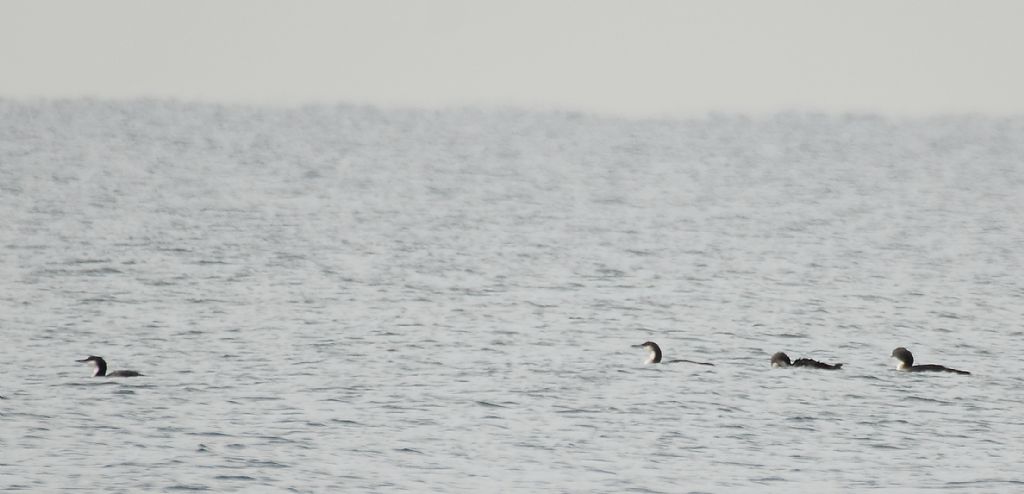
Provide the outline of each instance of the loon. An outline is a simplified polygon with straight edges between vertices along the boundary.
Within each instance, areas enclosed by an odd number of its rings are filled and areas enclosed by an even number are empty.
[[[643,348],[649,352],[648,358],[644,362],[645,364],[658,363],[689,363],[701,365],[713,366],[715,364],[702,362],[697,362],[689,360],[678,359],[676,360],[662,361],[662,352],[659,346],[655,343],[651,341],[648,341],[638,345],[632,345],[635,347]]]
[[[102,357],[94,356],[90,356],[85,359],[75,361],[80,362],[88,362],[94,367],[94,371],[92,377],[133,377],[144,376],[140,372],[132,370],[119,370],[108,373],[107,370],[107,365],[105,361]]]
[[[771,356],[771,363],[772,367],[806,367],[818,369],[835,370],[842,369],[843,363],[833,364],[829,364],[806,358],[800,358],[792,362],[785,352],[778,352]]]
[[[921,372],[925,371],[942,372],[951,372],[964,375],[970,375],[970,372],[946,367],[941,365],[930,364],[924,365],[913,365],[914,357],[910,351],[903,347],[898,347],[892,351],[891,358],[895,358],[899,361],[897,364],[897,370],[912,372]]]

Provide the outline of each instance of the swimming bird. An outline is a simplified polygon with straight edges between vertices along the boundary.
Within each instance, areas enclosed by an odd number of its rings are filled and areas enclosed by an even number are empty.
[[[903,347],[898,347],[892,351],[891,358],[896,358],[898,361],[897,366],[897,370],[912,372],[924,372],[928,371],[939,372],[951,372],[964,375],[970,375],[970,372],[946,367],[941,365],[932,364],[920,365],[913,365],[914,357],[910,351]]]
[[[651,341],[648,341],[638,345],[632,345],[635,347],[643,348],[649,352],[648,358],[644,362],[645,364],[658,363],[663,363],[667,364],[674,363],[689,363],[701,365],[713,366],[715,364],[681,359],[662,361],[662,352],[659,346],[655,343]]]
[[[783,352],[777,352],[771,356],[771,363],[772,367],[806,367],[818,369],[835,370],[842,369],[843,363],[833,364],[829,364],[806,358],[800,358],[791,362],[789,356]]]
[[[108,373],[107,370],[107,365],[105,361],[102,357],[94,356],[90,356],[85,359],[75,361],[80,362],[85,362],[89,363],[94,367],[94,371],[92,377],[133,377],[144,376],[140,372],[132,370],[119,370]]]

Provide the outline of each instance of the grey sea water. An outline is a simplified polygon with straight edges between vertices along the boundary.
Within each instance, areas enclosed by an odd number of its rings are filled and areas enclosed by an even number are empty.
[[[0,103],[0,489],[31,492],[817,492],[890,491],[1012,492],[1024,490],[1024,280],[1024,118],[951,117],[898,120],[859,115],[784,114],[757,118],[723,115],[685,120],[627,120],[575,114],[496,110],[402,111],[350,106],[262,109],[152,101],[84,101]],[[908,346],[921,363],[940,363],[972,371],[972,375],[898,373],[888,353],[896,346]],[[774,351],[846,364],[837,372],[769,368]],[[145,378],[95,379],[77,358],[103,355],[114,369],[140,369]],[[667,357],[714,361],[716,366],[642,365],[644,340],[660,342]]]

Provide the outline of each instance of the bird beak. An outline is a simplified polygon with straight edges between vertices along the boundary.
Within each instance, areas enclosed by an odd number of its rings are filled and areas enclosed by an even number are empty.
[[[84,359],[78,360],[74,360],[77,362],[87,362],[88,360],[88,358]]]

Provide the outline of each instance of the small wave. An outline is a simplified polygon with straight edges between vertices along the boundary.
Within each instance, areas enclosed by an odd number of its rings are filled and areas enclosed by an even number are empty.
[[[93,386],[112,385],[116,385],[119,383],[113,380],[101,379],[90,380],[92,381],[80,382],[74,382],[62,384],[65,386]]]
[[[194,436],[215,437],[231,437],[231,435],[219,432],[213,431],[208,431],[204,432],[189,432],[185,434]]]
[[[556,308],[559,306],[556,304],[547,304],[539,303],[528,300],[524,301],[528,305],[539,308]]]
[[[983,479],[985,480],[963,481],[954,481],[946,482],[946,486],[990,486],[994,487],[1005,484],[1012,485],[1024,485],[1024,480],[1013,480],[991,479]]]
[[[123,272],[115,268],[107,267],[102,267],[104,268],[86,269],[77,271],[73,271],[72,273],[84,275],[89,276],[99,276],[111,274],[122,274]]]
[[[273,461],[265,460],[249,460],[245,462],[247,466],[259,468],[288,468],[289,465]]]
[[[100,259],[80,258],[75,259],[70,259],[64,262],[64,264],[72,265],[79,264],[95,264],[108,263],[112,261],[109,259]]]
[[[599,473],[605,475],[613,475],[613,476],[618,474],[618,472],[599,468],[591,466],[586,466],[585,469],[592,472]]]
[[[280,401],[285,399],[279,396],[247,396],[245,397],[241,397],[240,400],[249,401]]]
[[[363,424],[356,421],[345,419],[331,419],[331,423],[332,422],[336,424],[347,425],[354,425],[358,426]]]
[[[481,400],[477,400],[479,401],[475,401],[476,404],[481,406],[495,408],[507,408],[506,406],[493,403]]]
[[[82,305],[89,304],[105,304],[123,302],[115,297],[111,296],[100,296],[96,297],[90,297],[81,299],[77,302]]]
[[[3,247],[13,250],[15,249],[24,250],[46,250],[51,246],[44,244],[25,244],[21,245],[17,244],[7,244]]]
[[[218,299],[208,298],[189,298],[185,300],[190,303],[199,304],[205,304],[209,303],[218,304],[227,304],[232,303],[231,301]]]
[[[808,416],[793,416],[795,417],[791,417],[787,418],[788,421],[801,422],[816,421],[820,419],[818,417]]]
[[[951,402],[937,399],[917,396],[910,396],[906,399],[910,400],[930,403],[947,404],[951,404]]]
[[[192,249],[181,247],[169,247],[159,246],[154,249],[155,251],[162,252],[187,253],[192,252]]]
[[[871,294],[849,294],[844,297],[850,298],[854,298],[859,299],[863,301],[874,302],[895,303],[895,299],[883,296]]]

